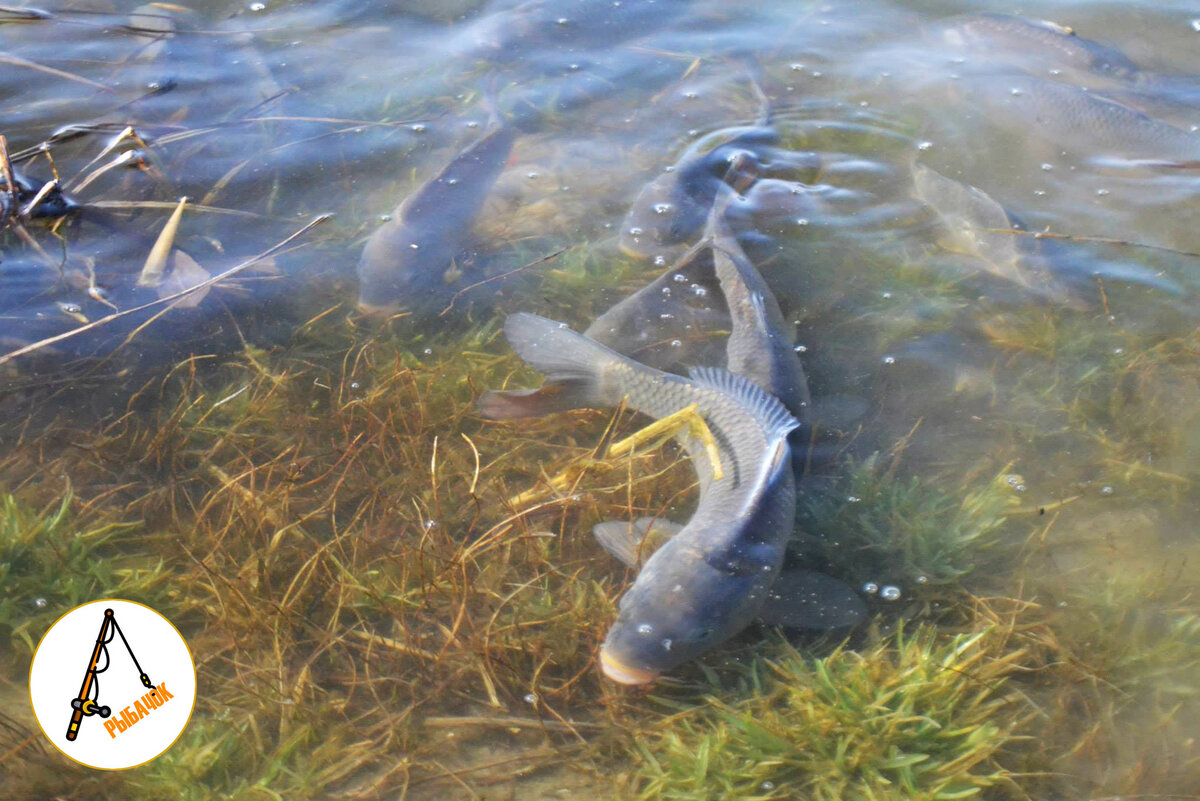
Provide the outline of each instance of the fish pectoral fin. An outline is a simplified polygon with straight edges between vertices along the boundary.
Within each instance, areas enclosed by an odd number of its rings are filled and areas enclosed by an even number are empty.
[[[674,522],[657,518],[643,517],[631,523],[615,520],[598,523],[593,528],[593,533],[600,545],[613,556],[629,567],[636,567],[639,561],[639,556],[644,556],[664,541],[675,535],[683,526]]]
[[[448,267],[443,275],[443,281],[448,285],[454,284],[460,280],[463,274],[462,270],[458,265],[456,260],[452,258]]]
[[[666,541],[683,529],[683,525],[666,519],[654,517],[641,517],[632,524],[638,539],[650,538],[651,542],[658,540]]]
[[[632,525],[625,521],[613,520],[599,523],[593,527],[593,534],[600,545],[614,557],[627,566],[635,568],[637,561],[637,554],[638,536],[634,531]]]
[[[867,608],[860,596],[849,585],[828,575],[805,569],[785,569],[769,590],[767,599],[759,613],[760,619],[767,624],[788,628],[815,630],[827,630],[848,627],[859,623],[866,616]]]

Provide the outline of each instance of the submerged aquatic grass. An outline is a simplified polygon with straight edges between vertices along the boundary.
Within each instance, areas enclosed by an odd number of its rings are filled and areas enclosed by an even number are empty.
[[[802,542],[843,570],[864,580],[881,578],[911,586],[918,583],[947,584],[961,580],[999,539],[1007,514],[1019,506],[1018,486],[1022,488],[1020,476],[1004,472],[982,485],[951,491],[913,475],[905,479],[894,474],[895,460],[886,468],[877,456],[850,467],[847,477],[828,489],[801,493],[797,516],[801,530],[809,534]]]
[[[736,670],[745,696],[734,701],[718,686],[699,703],[662,719],[640,736],[640,799],[799,798],[833,801],[837,799],[960,799],[1013,780],[1001,763],[1002,749],[1017,737],[1016,732],[1028,712],[1004,684],[1027,654],[1020,650],[1004,652],[991,629],[949,638],[923,626],[909,632],[904,627],[855,652],[842,645],[826,656],[810,660],[788,646]]]
[[[13,675],[54,615],[98,592],[144,600],[168,612],[193,646],[204,691],[189,728],[167,755],[142,768],[95,782],[38,748],[25,719],[6,720],[4,791],[45,796],[131,798],[224,796],[474,798],[498,785],[586,797],[704,798],[735,794],[749,798],[942,798],[1134,792],[1140,764],[1157,787],[1181,787],[1196,770],[1153,756],[1195,715],[1195,608],[1154,564],[1076,580],[1104,538],[1088,536],[1088,517],[1112,512],[1035,488],[1023,492],[1006,453],[958,457],[953,470],[918,456],[912,435],[873,459],[843,460],[804,482],[795,550],[848,581],[896,582],[915,603],[878,604],[875,624],[846,643],[808,639],[802,652],[756,628],[643,695],[609,687],[592,661],[629,575],[590,540],[591,525],[603,519],[685,515],[695,475],[672,448],[605,461],[595,458],[609,425],[622,434],[638,421],[595,411],[501,425],[480,421],[472,404],[482,389],[532,385],[538,378],[503,346],[498,319],[467,309],[447,334],[429,335],[404,317],[374,329],[335,306],[319,310],[280,348],[246,346],[229,360],[190,358],[139,386],[123,410],[98,425],[59,420],[50,427],[63,435],[34,444],[12,429],[0,472],[8,563],[23,566],[4,620],[17,634]],[[563,307],[596,275],[623,292],[636,267],[609,271],[583,248],[565,253],[543,279],[547,311]],[[1158,395],[1189,346],[1110,363]],[[576,480],[568,492],[542,494],[518,509],[508,500],[574,464]],[[31,483],[29,476],[67,477],[74,495],[54,498]],[[1094,417],[1065,415],[1053,412],[1071,437],[1088,438]],[[1019,426],[1032,396],[1005,409],[997,424]],[[1102,503],[1136,505],[1139,478]],[[1121,737],[1124,727],[1157,733],[1138,748]],[[1044,355],[1022,353],[1017,369],[1045,371]],[[1022,737],[1053,732],[1052,742],[1033,750]],[[1079,386],[1102,392],[1106,381],[1098,373]],[[1157,600],[1155,612],[1136,611],[1148,591]],[[1110,766],[1081,784],[1078,776],[1098,764]]]
[[[37,640],[55,618],[78,605],[102,597],[120,597],[174,610],[171,582],[172,575],[160,556],[153,553],[151,541],[135,522],[92,522],[83,525],[72,516],[73,495],[68,489],[61,500],[35,511],[10,494],[0,494],[0,637],[22,645],[22,654],[31,657]]]

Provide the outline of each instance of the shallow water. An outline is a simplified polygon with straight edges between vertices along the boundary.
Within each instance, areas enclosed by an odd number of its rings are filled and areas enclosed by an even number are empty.
[[[1189,212],[1200,200],[1200,19],[1187,4],[1046,3],[1027,12],[1068,26],[1097,48],[1065,52],[977,22],[995,3],[761,3],[747,11],[708,1],[464,3],[276,3],[149,6],[99,2],[0,11],[0,129],[19,170],[39,186],[56,172],[85,215],[56,229],[28,221],[29,246],[10,228],[0,241],[0,347],[32,351],[0,363],[0,491],[16,496],[11,531],[26,531],[69,496],[68,530],[0,543],[0,626],[5,632],[0,787],[16,796],[282,793],[285,797],[719,797],[751,788],[757,797],[930,797],[974,788],[988,798],[1190,797],[1200,783],[1200,626],[1195,598],[1200,468],[1200,236]],[[683,157],[762,129],[749,55],[756,59],[776,139],[759,150],[765,175],[732,206],[728,218],[794,324],[815,403],[796,548],[848,582],[899,586],[901,601],[870,600],[875,619],[849,636],[866,674],[901,658],[904,628],[930,623],[935,644],[986,631],[981,659],[964,668],[1006,701],[977,724],[916,707],[943,727],[994,726],[977,754],[862,727],[882,753],[776,770],[770,746],[740,750],[705,710],[719,703],[758,718],[787,677],[762,666],[788,658],[782,639],[755,628],[647,696],[609,687],[591,661],[628,576],[586,534],[598,519],[662,512],[687,517],[691,472],[665,455],[583,475],[573,496],[514,509],[504,501],[595,449],[608,416],[586,413],[503,426],[479,420],[470,404],[482,389],[535,384],[497,333],[504,314],[528,310],[583,327],[655,276],[693,241],[654,240],[679,205],[640,192]],[[46,746],[20,700],[32,645],[63,610],[108,593],[147,601],[175,619],[197,652],[203,697],[185,737],[158,762],[100,783]],[[406,315],[383,321],[358,315],[356,265],[364,241],[401,200],[488,128],[490,102],[519,130],[511,157],[448,275]],[[335,216],[213,287],[196,308],[167,308],[166,290],[135,285],[158,232],[181,196],[190,198],[176,241],[211,276],[267,251],[323,213]],[[915,164],[984,193],[1018,228],[980,233],[969,219],[953,243],[945,222],[961,212],[915,188]],[[856,727],[799,711],[784,724],[799,739]],[[680,756],[713,747],[741,758],[702,769]],[[801,638],[804,655],[837,660],[836,638]],[[117,521],[133,523],[93,546],[75,536]],[[147,167],[98,170],[131,150]],[[145,143],[107,147],[130,124]],[[86,122],[91,131],[73,139],[53,133]],[[922,769],[950,765],[946,785]]]

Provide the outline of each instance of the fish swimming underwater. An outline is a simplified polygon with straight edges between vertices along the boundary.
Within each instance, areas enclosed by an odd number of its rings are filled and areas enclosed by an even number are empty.
[[[946,44],[975,58],[1010,60],[1023,69],[1028,69],[1031,63],[1046,68],[1051,67],[1061,70],[1072,70],[1072,79],[1104,77],[1124,81],[1135,80],[1141,71],[1138,66],[1118,50],[1079,36],[1071,29],[1047,20],[995,13],[982,13],[953,18],[940,28],[940,35]]]
[[[701,498],[691,519],[652,555],[620,602],[620,611],[600,652],[604,674],[623,684],[644,684],[738,633],[769,605],[793,526],[795,487],[787,436],[799,424],[779,401],[746,378],[715,367],[695,367],[687,378],[642,365],[553,321],[527,314],[510,315],[504,329],[515,352],[548,377],[545,386],[531,392],[488,392],[479,401],[483,415],[495,419],[535,416],[568,408],[615,406],[624,399],[632,408],[659,419],[693,404],[714,435],[724,475],[717,479],[701,439],[690,431],[676,435],[697,472]],[[813,597],[813,605],[847,621],[831,624],[816,610],[810,618],[821,628],[857,621],[863,604],[851,590],[833,579],[798,576],[783,582],[789,598]],[[607,523],[596,527],[601,543],[625,560],[635,551],[626,523]],[[794,603],[788,612],[767,618],[803,617]]]
[[[659,420],[694,403],[717,440],[724,477],[717,479],[701,440],[689,432],[676,437],[690,456],[699,478],[701,501],[686,527],[652,556],[620,603],[621,611],[600,651],[604,673],[622,683],[645,683],[658,674],[690,660],[743,629],[758,613],[783,561],[785,543],[791,534],[796,494],[786,435],[798,424],[781,403],[748,380],[716,368],[695,368],[689,378],[662,372],[633,361],[553,321],[533,315],[516,313],[507,319],[504,330],[512,347],[524,360],[547,375],[546,382],[579,409],[617,406],[624,399],[634,409]],[[540,414],[509,392],[487,392],[479,401],[484,417],[499,419]]]
[[[390,218],[368,238],[357,268],[359,283],[359,309],[367,314],[385,314],[447,296],[460,273],[455,261],[488,195],[507,162],[515,139],[515,130],[494,113],[491,129],[481,138],[456,155],[443,168],[396,207]]]
[[[802,365],[794,349],[795,342],[776,298],[761,275],[748,258],[727,224],[725,214],[733,190],[726,190],[726,197],[718,198],[710,214],[705,232],[711,248],[714,267],[731,318],[730,333],[726,346],[727,368],[730,372],[747,378],[781,401],[799,421],[804,422],[808,416],[811,400]]]
[[[1021,245],[1018,237],[1005,231],[1015,230],[1010,216],[1000,204],[980,189],[951,179],[925,165],[913,163],[913,196],[939,215],[940,228],[937,245],[947,251],[973,257],[989,273],[1061,304],[1079,308],[1079,302],[1047,271],[1036,266],[1037,262]]]
[[[781,401],[801,423],[809,413],[810,397],[803,369],[794,349],[794,341],[774,294],[743,251],[725,218],[732,202],[758,178],[749,156],[739,156],[732,164],[709,214],[702,240],[659,277],[597,318],[584,334],[639,361],[664,369],[708,363],[725,366],[729,371],[748,378]],[[712,348],[713,338],[704,334],[716,330],[730,332],[720,349]]]
[[[749,178],[733,168],[740,164],[753,171],[753,176],[770,175],[812,177],[820,166],[820,157],[813,153],[791,151],[778,147],[781,137],[773,122],[774,112],[756,77],[757,69],[751,66],[751,83],[760,101],[760,114],[754,124],[715,131],[690,146],[674,165],[643,188],[631,206],[622,224],[619,247],[633,257],[647,257],[666,247],[691,241],[702,230],[719,191],[730,182],[744,182]]]
[[[1047,20],[995,13],[985,13],[953,18],[936,28],[937,38],[947,46],[966,55],[968,69],[998,62],[1004,67],[1043,77],[1048,76],[1058,82],[1100,93],[1152,115],[1165,114],[1173,123],[1186,128],[1195,120],[1200,107],[1200,81],[1194,73],[1162,73],[1143,68],[1117,49],[1079,35],[1072,29]]]
[[[1119,163],[1188,168],[1200,167],[1200,135],[1166,123],[1125,104],[1094,93],[1059,83],[1021,75],[964,78],[962,84],[970,94],[971,105],[985,113],[988,120],[1034,141],[1043,141],[1049,145],[1092,163]]]

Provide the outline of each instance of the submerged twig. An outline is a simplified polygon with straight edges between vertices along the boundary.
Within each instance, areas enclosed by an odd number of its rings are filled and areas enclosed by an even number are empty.
[[[0,52],[0,63],[6,63],[31,69],[83,84],[113,94],[114,90],[107,86],[75,74],[33,62],[10,53]]]
[[[173,247],[183,211],[188,201],[188,197],[181,197],[175,209],[167,221],[148,254],[142,270],[137,281],[137,287],[157,287],[162,281],[165,271],[168,257]]]
[[[448,305],[439,313],[439,317],[444,316],[453,308],[457,299],[467,292],[478,287],[494,281],[500,280],[528,269],[555,258],[567,251],[567,246],[535,260],[522,266],[498,275],[490,277],[465,287],[457,292],[452,296]]]
[[[996,233],[1030,237],[1036,240],[1047,239],[1104,244],[1140,248],[1165,252],[1175,255],[1200,258],[1200,253],[1181,250],[1166,246],[1107,237],[1058,233],[1051,232],[1047,230],[1036,231],[1008,228],[972,228],[972,230],[988,233]]]

